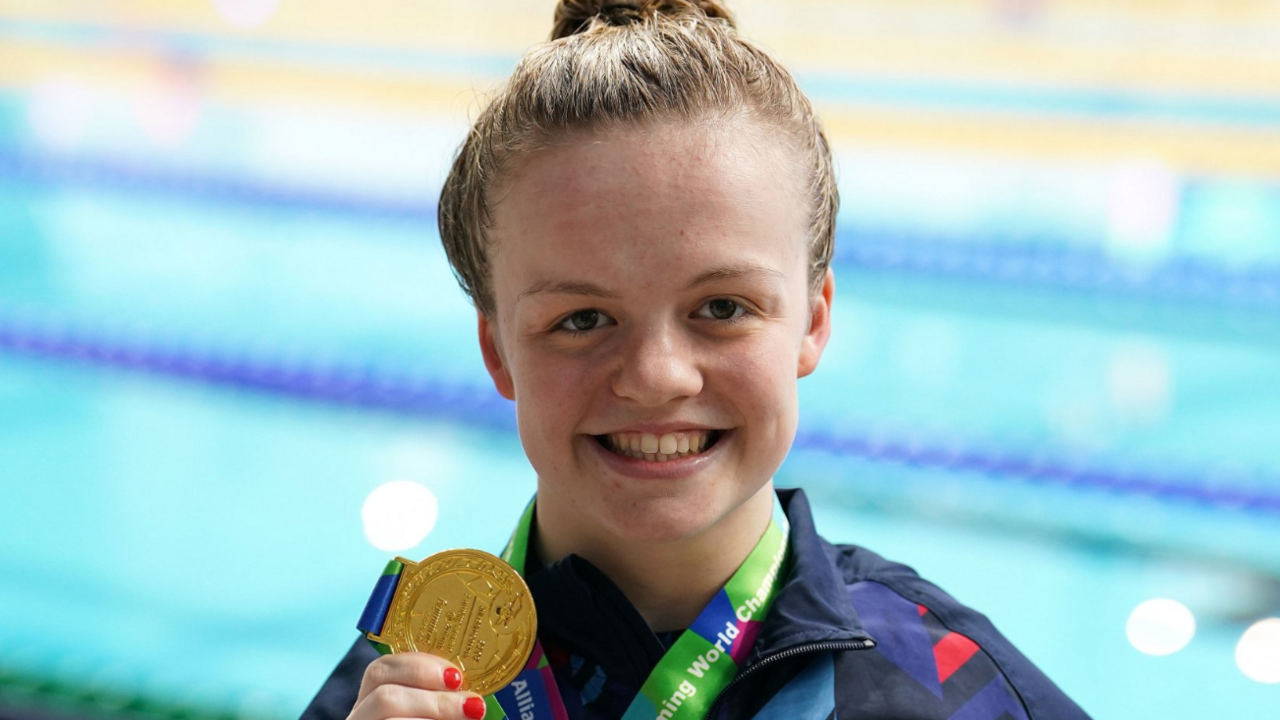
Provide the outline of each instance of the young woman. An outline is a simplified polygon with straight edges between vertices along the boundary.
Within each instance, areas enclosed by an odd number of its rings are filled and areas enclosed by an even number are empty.
[[[521,441],[538,478],[536,503],[515,534],[523,571],[536,601],[550,683],[504,705],[511,717],[628,718],[1081,718],[1085,715],[985,620],[909,570],[857,547],[829,545],[815,534],[803,492],[776,492],[771,481],[793,442],[798,420],[797,380],[815,369],[829,336],[834,280],[830,265],[838,199],[827,142],[810,104],[783,67],[737,34],[727,9],[715,1],[668,0],[628,3],[563,0],[556,11],[552,41],[530,51],[464,141],[440,200],[440,231],[451,263],[477,309],[482,356],[499,393],[515,402]],[[382,656],[360,639],[305,713],[304,719],[481,718],[487,710],[479,696],[457,690],[463,678],[446,660],[418,652]]]

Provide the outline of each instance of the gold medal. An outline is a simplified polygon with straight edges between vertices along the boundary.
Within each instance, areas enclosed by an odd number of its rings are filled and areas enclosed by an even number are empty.
[[[368,634],[370,640],[387,645],[394,652],[420,651],[440,656],[454,663],[464,673],[462,689],[488,696],[510,683],[526,665],[536,641],[536,612],[530,591],[518,573],[502,559],[480,550],[460,549],[440,552],[418,563],[397,557],[404,566],[380,635]]]

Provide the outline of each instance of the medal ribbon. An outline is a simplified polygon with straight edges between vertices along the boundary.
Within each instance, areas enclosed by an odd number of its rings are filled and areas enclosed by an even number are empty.
[[[741,566],[660,660],[625,713],[622,720],[690,720],[704,717],[714,700],[735,676],[751,648],[776,595],[788,549],[789,523],[775,494],[772,522]],[[567,720],[567,713],[539,640],[524,671],[513,682],[487,699],[489,710],[484,720]],[[523,576],[537,497],[528,506],[501,557]]]

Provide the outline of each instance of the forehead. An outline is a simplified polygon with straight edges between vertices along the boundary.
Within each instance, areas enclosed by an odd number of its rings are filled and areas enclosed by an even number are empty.
[[[694,261],[701,255],[731,252],[777,255],[780,259],[807,254],[806,234],[808,207],[794,153],[788,144],[758,125],[746,121],[717,124],[663,124],[574,135],[528,157],[513,171],[494,200],[490,238],[496,292],[502,275],[532,270],[548,261],[587,264],[626,261],[638,264],[654,253],[661,253],[669,264],[674,253],[683,261]]]
[[[694,121],[660,121],[594,130],[569,131],[519,161],[504,183],[497,201],[500,206],[515,191],[543,190],[546,194],[577,191],[600,195],[640,183],[652,192],[663,188],[715,192],[745,192],[742,182],[765,181],[781,190],[783,182],[793,182],[800,172],[797,154],[780,134],[746,118],[714,119],[710,117]],[[529,188],[525,182],[532,179],[540,188]],[[788,190],[799,191],[798,183]]]

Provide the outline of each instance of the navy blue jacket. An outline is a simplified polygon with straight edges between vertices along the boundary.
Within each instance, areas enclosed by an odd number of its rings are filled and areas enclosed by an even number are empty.
[[[709,716],[718,720],[753,718],[764,720],[884,719],[901,720],[1087,720],[1087,715],[1000,634],[984,616],[965,607],[907,567],[855,546],[833,546],[817,535],[803,491],[778,491],[791,524],[791,556],[788,576],[740,673],[712,706]],[[609,693],[633,693],[664,651],[663,640],[652,632],[612,583],[583,559],[572,557],[548,567],[530,570],[529,583],[539,609],[540,631],[572,713],[588,719],[621,715],[612,709],[626,706],[609,700]],[[365,666],[378,655],[365,641],[358,639],[304,713],[301,720],[343,720],[353,707]]]

